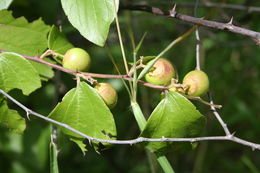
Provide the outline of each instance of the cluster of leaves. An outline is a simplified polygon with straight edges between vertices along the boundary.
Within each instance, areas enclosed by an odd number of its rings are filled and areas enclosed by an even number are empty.
[[[1,24],[1,34],[3,39],[0,44],[1,49],[16,53],[1,53],[1,79],[0,88],[7,92],[15,88],[22,90],[24,95],[28,95],[32,92],[41,87],[41,80],[45,81],[53,77],[53,72],[51,68],[41,64],[34,63],[25,59],[22,55],[33,56],[43,53],[46,48],[58,53],[63,54],[72,46],[55,26],[51,27],[47,26],[40,19],[29,24],[23,17],[16,19],[13,18],[10,12],[3,10],[0,14],[2,19]],[[92,137],[103,139],[114,139],[116,136],[116,129],[114,120],[111,112],[94,89],[85,82],[81,82],[77,87],[71,90],[64,96],[62,100],[49,115],[49,117],[74,128]],[[152,138],[173,137],[190,137],[197,136],[203,128],[204,124],[204,118],[187,99],[177,93],[167,93],[167,95],[159,104],[151,115],[146,126],[140,136]],[[107,1],[106,10],[100,10],[103,14],[94,13],[98,20],[94,21],[90,20],[94,10],[88,9],[79,9],[81,6],[86,7],[100,7],[100,3],[83,4],[87,2],[80,1],[81,4],[71,4],[67,1],[62,1],[63,8],[70,21],[75,27],[80,29],[81,34],[94,43],[99,45],[103,45],[107,36],[110,23],[114,20],[116,8],[115,9],[112,1]],[[7,119],[5,114],[1,114],[2,118],[2,123],[7,123],[9,128],[14,128],[14,130],[22,132],[25,127],[25,121],[21,118],[19,125],[14,127],[13,124],[17,123],[17,119],[11,118]],[[153,151],[171,151],[173,144],[161,143],[144,143],[144,145]],[[70,137],[72,141],[76,142],[83,152],[87,151],[83,142],[84,138],[62,127],[62,131]],[[6,105],[2,107],[2,111],[7,111],[11,112]],[[83,16],[84,18],[75,20],[75,15]],[[87,21],[86,25],[83,25],[77,21]],[[105,19],[105,14],[112,14]],[[98,149],[99,144],[95,145]],[[85,11],[89,12],[86,15]],[[80,27],[87,26],[88,28]],[[91,26],[92,29],[87,29]],[[8,32],[12,34],[5,34]],[[23,129],[16,129],[18,127]]]
[[[249,41],[224,32],[200,31],[203,41],[203,52],[207,53],[205,68],[211,79],[215,79],[211,88],[215,93],[215,100],[225,105],[222,114],[225,121],[242,137],[259,143],[259,118],[258,113],[259,107],[257,103],[259,99],[259,49],[255,49]],[[0,72],[5,78],[15,71],[15,75],[11,75],[12,79],[5,81],[0,78],[1,88],[7,92],[14,88],[18,88],[28,95],[30,88],[23,87],[24,83],[20,84],[12,83],[13,79],[19,80],[17,74],[22,78],[22,73],[16,73],[20,65],[27,69],[28,65],[31,73],[26,73],[26,78],[30,78],[31,74],[37,78],[31,85],[38,89],[42,83],[42,89],[35,92],[29,97],[34,104],[42,102],[38,98],[46,93],[44,91],[50,86],[45,81],[53,77],[54,73],[50,67],[27,60],[17,54],[32,55],[40,55],[47,47],[62,54],[68,49],[73,47],[58,30],[55,26],[51,28],[39,20],[29,23],[23,18],[14,19],[7,11],[1,11],[0,26],[0,48],[19,54],[9,53],[1,54],[1,68]],[[259,155],[243,148],[239,145],[228,143],[220,146],[218,142],[212,143],[209,148],[206,141],[196,150],[185,156],[176,154],[170,156],[178,172],[190,172],[195,164],[194,172],[249,172],[258,172]],[[39,123],[32,120],[28,124],[26,134],[22,137],[14,134],[10,134],[3,130],[0,143],[1,160],[0,167],[6,170],[12,165],[17,172],[37,172],[33,167],[44,166],[35,164],[37,160],[44,161],[47,153],[44,142],[49,140],[50,132],[49,128],[45,130],[38,130],[43,126],[35,128]],[[87,169],[91,172],[103,172],[109,170],[113,172],[147,172],[146,164],[149,164],[142,157],[144,153],[136,149],[134,153],[129,150],[126,155],[125,148],[118,146],[103,154],[102,158],[96,156],[90,151],[86,160],[78,156],[76,152],[70,152],[76,148],[70,147],[69,151],[63,146],[60,161],[62,165],[61,170],[69,172],[75,171],[73,166],[79,167],[78,172],[83,172]],[[204,120],[200,121],[195,120],[203,119],[191,104],[184,98],[175,98],[180,96],[173,93],[165,97],[151,115],[146,130],[142,131],[142,136],[153,137],[169,136],[153,129],[157,122],[162,122],[160,127],[162,130],[173,129],[177,127],[185,127],[185,130],[180,134],[189,136],[194,134],[192,130],[186,129],[193,120],[202,127]],[[185,27],[184,25],[176,25],[173,20],[153,17],[145,14],[133,13],[136,18],[133,27],[138,30],[148,30],[154,33],[146,37],[148,44],[142,48],[143,54],[154,55],[164,48],[170,40],[169,35],[179,34]],[[173,56],[181,77],[194,66],[194,53],[190,46],[194,44],[194,38],[187,39],[187,44],[177,45],[175,49],[168,52],[169,57]],[[7,107],[7,100],[0,96],[0,124],[7,127],[13,131],[21,133],[25,128],[25,120],[15,111]],[[115,117],[117,124],[117,134],[122,137],[128,137],[128,126],[131,135],[136,124],[129,115],[131,111],[125,112],[128,101],[120,96],[120,105],[112,113],[119,116]],[[23,9],[13,8],[17,15],[31,14],[30,20],[35,19],[36,11],[45,11],[39,16],[44,16],[44,20],[54,23],[54,19],[49,19],[50,10],[54,9],[50,3],[55,3],[55,0],[44,0],[38,4],[48,4],[48,7],[32,8],[22,3]],[[241,18],[241,26],[247,26],[255,30],[259,30],[259,15],[255,13],[234,12],[233,10],[223,10],[225,15],[234,16],[234,19]],[[175,103],[186,104],[195,115],[186,114],[190,117],[194,117],[183,126],[174,125],[182,121],[186,122],[185,114],[181,111],[175,116],[168,114],[162,116],[165,112],[174,112]],[[161,150],[183,147],[187,144],[182,144],[178,146],[167,143],[145,143],[151,150]],[[147,88],[142,88],[140,95],[155,107],[158,102],[158,92],[149,92],[149,98],[147,98]],[[208,127],[204,135],[218,134],[222,133],[222,129],[208,116]],[[102,64],[107,64],[106,53],[103,49],[93,46],[92,51],[98,55],[94,59]],[[207,16],[209,11],[214,14],[211,18],[222,21],[219,9],[200,9],[202,16]],[[88,88],[87,84],[83,83],[73,89],[69,93],[77,98],[76,92]],[[17,67],[12,66],[7,70],[8,74],[1,72],[9,67],[2,60],[8,59],[8,63],[17,58],[21,59],[14,63]],[[0,8],[7,8],[12,0],[1,0]],[[177,8],[185,14],[191,14],[191,8]],[[81,15],[73,14],[85,18],[82,7],[72,11],[81,13]],[[114,52],[120,57],[118,46],[111,45]],[[9,83],[6,88],[2,88],[2,81]],[[78,30],[87,22],[79,22]],[[101,69],[96,68],[96,70],[106,72],[107,66]],[[31,165],[26,171],[22,171],[26,165]],[[81,33],[88,32],[88,26]],[[256,7],[259,2],[251,2]],[[179,133],[170,137],[180,137]],[[41,104],[37,107],[46,110]],[[70,136],[72,140],[78,138],[77,134],[75,138]],[[186,107],[180,107],[181,110],[186,110]],[[73,146],[69,142],[65,145]],[[29,164],[24,163],[27,158]],[[102,45],[104,41],[96,44]],[[171,125],[166,127],[163,123]],[[52,152],[53,158],[56,152]],[[34,154],[29,153],[32,149]],[[168,118],[172,118],[168,123]],[[95,3],[98,1],[89,1]],[[88,23],[89,26],[95,26]],[[166,32],[157,32],[162,30]],[[59,106],[63,105],[62,101]],[[207,109],[203,109],[205,113]]]
[[[0,76],[1,80],[0,84],[0,88],[6,92],[8,92],[15,88],[22,90],[24,95],[28,95],[37,89],[41,87],[41,80],[45,81],[53,77],[54,73],[50,67],[27,60],[18,54],[34,56],[42,52],[47,48],[59,53],[63,53],[72,46],[58,30],[56,27],[50,27],[46,25],[40,20],[29,23],[23,18],[14,19],[10,12],[3,10],[0,14],[2,19],[0,22],[2,24],[1,29],[1,49],[11,52],[0,53],[0,68],[2,72]],[[110,112],[96,92],[87,83],[83,83],[73,89],[64,96],[62,103],[58,105],[50,115],[50,117],[73,127],[91,136],[94,136],[98,138],[108,138],[100,132],[106,128],[106,132],[116,136],[114,121]],[[1,110],[1,123],[14,131],[21,132],[25,129],[25,120],[19,116],[16,112],[8,109],[6,102],[2,97]],[[77,135],[64,129],[64,132],[72,137],[77,138]],[[98,110],[99,117],[94,116]]]

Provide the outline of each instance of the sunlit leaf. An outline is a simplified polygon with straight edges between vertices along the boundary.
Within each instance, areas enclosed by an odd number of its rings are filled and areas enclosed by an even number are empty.
[[[119,3],[119,0],[79,0],[75,1],[67,0],[61,0],[63,9],[64,10],[66,15],[67,15],[70,22],[81,34],[83,36],[90,41],[100,46],[103,46],[107,37],[109,30],[110,25],[114,19],[115,17],[115,11],[117,11]]]
[[[32,23],[28,23],[28,21],[23,17],[18,18],[16,19],[13,17],[11,12],[5,10],[1,10],[3,11],[0,11],[0,49],[18,53],[21,54],[34,56],[36,55],[40,55],[47,47],[47,34],[50,28],[49,26],[45,25],[43,21],[41,19],[33,21]]]
[[[84,144],[84,141],[83,143],[82,138],[78,138],[70,137],[70,140],[76,143],[79,148],[80,148],[84,155],[85,152],[87,152],[86,144]]]
[[[23,94],[28,95],[35,90],[41,86],[40,78],[37,72],[31,64],[23,57],[17,54],[13,53],[1,53],[0,56],[0,88],[4,90],[6,92],[10,91],[12,89],[17,88],[22,90]]]
[[[54,72],[52,68],[52,67],[39,63],[32,61],[30,61],[30,62],[37,71],[40,76],[41,80],[43,81],[47,81],[53,77],[54,76]],[[55,64],[56,63],[48,58],[43,58],[44,60]]]
[[[17,111],[9,109],[7,104],[4,98],[0,96],[0,126],[7,128],[13,132],[18,133],[23,133],[26,127],[25,119],[20,116],[17,112]]]
[[[12,2],[14,0],[1,0],[0,3],[0,10],[5,9],[7,9]]]
[[[68,49],[73,48],[73,45],[69,42],[68,41],[63,33],[60,32],[57,28],[58,27],[53,26],[52,27],[49,33],[48,38],[48,48],[55,52],[62,54],[66,54],[65,53]]]
[[[171,138],[178,138],[193,137],[198,136],[204,127],[205,121],[204,117],[196,108],[192,103],[183,96],[178,93],[174,92],[169,92],[164,99],[160,102],[152,113],[148,120],[145,128],[141,134],[141,136],[151,138],[164,138],[162,137]],[[143,144],[148,148],[153,151],[167,151],[183,149],[188,149],[192,147],[190,143],[186,143],[158,142],[147,142]]]
[[[63,97],[62,102],[60,102],[50,114],[49,117],[66,124],[90,136],[103,139],[113,139],[116,135],[116,129],[114,120],[112,114],[109,109],[104,102],[92,87],[82,81],[77,87],[71,90]],[[83,137],[68,130],[69,129],[61,128],[64,133],[74,138],[81,139],[83,142],[84,138]],[[108,145],[107,143],[102,145]]]

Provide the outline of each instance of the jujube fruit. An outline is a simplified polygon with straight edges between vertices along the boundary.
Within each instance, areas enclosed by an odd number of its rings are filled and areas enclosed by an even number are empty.
[[[99,83],[93,88],[95,88],[97,92],[102,98],[106,104],[109,108],[113,108],[116,105],[118,97],[117,94],[116,90],[109,84],[107,83]]]
[[[63,67],[73,70],[82,71],[87,71],[90,65],[91,60],[89,54],[84,50],[80,48],[71,48],[73,49],[69,49],[65,54],[62,63]]]
[[[156,61],[156,62],[152,67],[148,73],[145,76],[146,81],[152,84],[161,85],[166,85],[170,83],[171,79],[175,77],[176,73],[174,68],[172,64],[167,60],[162,58],[161,58]],[[147,63],[148,66],[150,62],[151,64],[151,61]]]
[[[186,88],[187,86],[186,93],[187,95],[194,96],[200,96],[207,92],[209,87],[209,81],[208,77],[206,73],[200,70],[193,70],[195,71],[190,71],[190,72],[186,74],[183,80],[183,84]]]

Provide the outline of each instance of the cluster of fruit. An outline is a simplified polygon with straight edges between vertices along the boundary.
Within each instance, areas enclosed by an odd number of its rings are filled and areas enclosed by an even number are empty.
[[[170,91],[178,92],[184,94],[191,96],[200,96],[202,95],[208,90],[209,86],[209,81],[208,77],[206,73],[200,70],[193,70],[186,74],[183,80],[182,84],[178,84],[176,78],[177,74],[176,71],[173,66],[168,60],[161,58],[156,61],[156,62],[150,70],[145,76],[146,81],[153,84],[159,85],[170,86]],[[149,64],[151,61],[147,63]]]
[[[176,78],[177,74],[172,64],[166,59],[160,58],[156,62],[145,76],[146,81],[152,84],[166,86],[170,86],[170,91],[177,92],[191,96],[200,96],[204,94],[208,90],[209,86],[209,81],[208,77],[206,73],[200,70],[193,70],[186,74],[183,80],[182,84],[178,84]],[[91,61],[89,54],[84,50],[80,48],[72,48],[65,53],[62,63],[63,67],[73,70],[80,71],[88,71]],[[116,105],[118,96],[116,91],[110,84],[106,83],[99,83],[94,87],[98,94],[102,97],[104,101],[108,106],[108,107],[112,108]],[[151,61],[146,64],[149,65]]]
[[[91,62],[91,59],[88,53],[84,50],[80,48],[72,48],[67,51],[64,56],[63,59],[62,63],[63,67],[73,70],[79,71],[83,71],[83,72],[88,70]],[[116,105],[118,96],[116,91],[110,84],[106,83],[99,83],[93,88],[95,88],[97,92],[102,98],[106,104],[109,108],[113,108]]]

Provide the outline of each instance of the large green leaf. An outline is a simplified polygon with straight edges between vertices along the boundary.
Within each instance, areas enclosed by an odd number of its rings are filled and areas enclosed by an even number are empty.
[[[69,49],[73,47],[73,45],[69,42],[68,41],[63,33],[62,33],[54,26],[53,25],[49,33],[48,38],[48,48],[51,49],[51,50],[61,54],[65,54],[65,52]]]
[[[5,10],[1,10],[3,11],[0,11],[0,49],[27,55],[31,55],[32,56],[41,54],[47,47],[47,34],[49,30],[50,27],[44,24],[42,20],[40,19],[30,23],[23,17],[17,18],[18,19],[13,18],[11,12]]]
[[[7,9],[12,2],[14,0],[0,0],[0,10],[5,9]]]
[[[114,120],[112,115],[109,109],[104,102],[92,87],[83,82],[81,82],[77,87],[71,90],[63,97],[62,102],[60,102],[50,114],[49,117],[63,123],[67,124],[76,129],[90,136],[103,139],[110,139],[116,136],[116,129]],[[64,133],[72,137],[73,137],[73,141],[76,139],[84,140],[82,136],[80,136],[64,128],[61,128]],[[102,145],[108,145],[107,143]],[[82,145],[78,145],[81,147],[82,149]],[[78,142],[75,143],[79,144]]]
[[[110,24],[111,24],[115,17],[115,11],[117,11],[119,3],[119,0],[78,0],[74,1],[70,0],[61,0],[63,9],[68,17],[68,18],[71,23],[85,38],[94,43],[100,46],[103,46],[107,37],[109,29]],[[113,5],[116,4],[116,7]]]
[[[169,138],[176,138],[193,137],[198,136],[204,127],[205,121],[204,117],[188,99],[178,93],[174,92],[168,92],[166,96],[158,105],[152,113],[148,120],[145,128],[141,134],[142,137],[153,138],[160,138],[164,137]],[[159,152],[173,150],[186,149],[191,148],[191,144],[189,143],[156,142],[147,142],[143,144],[148,148],[153,151],[161,151]]]
[[[37,72],[34,68],[26,59],[19,55],[14,53],[1,53],[0,56],[0,88],[4,90],[6,92],[10,91],[12,89],[17,88],[22,90],[23,94],[28,95],[35,90],[41,86],[40,78]]]
[[[0,97],[0,126],[1,126],[5,127],[9,129],[13,132],[17,133],[21,133],[25,130],[26,126],[25,119],[20,116],[16,111],[9,109],[5,100],[1,95]]]
[[[32,61],[30,61],[30,62],[37,71],[41,78],[41,80],[46,81],[47,81],[53,77],[54,76],[54,72],[52,68],[52,67],[39,63]],[[44,60],[55,64],[55,61],[53,61],[49,58],[43,58]]]

